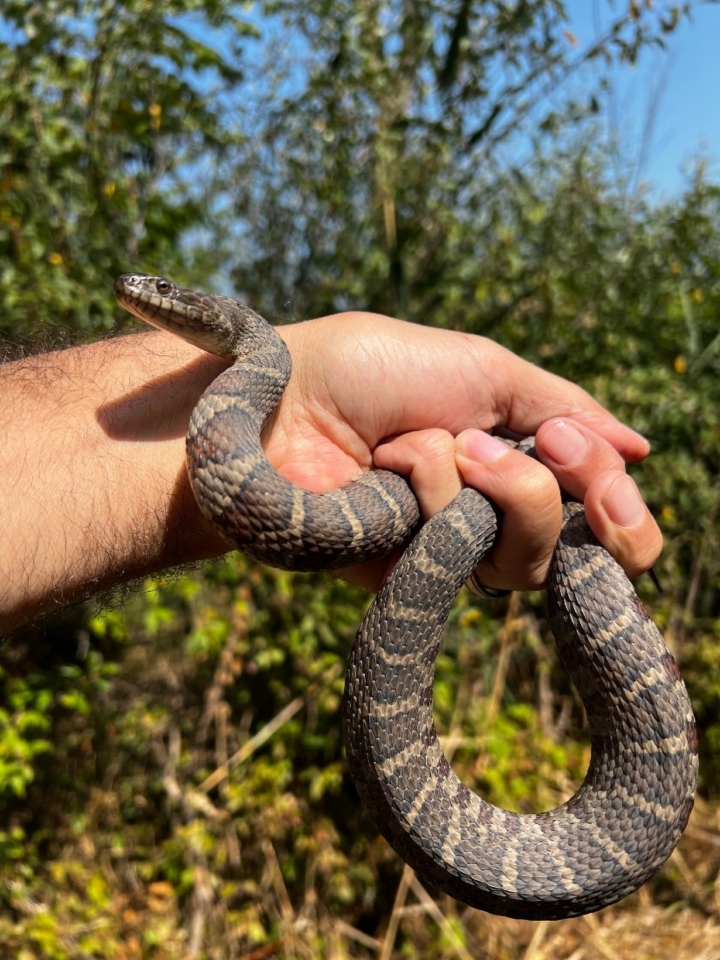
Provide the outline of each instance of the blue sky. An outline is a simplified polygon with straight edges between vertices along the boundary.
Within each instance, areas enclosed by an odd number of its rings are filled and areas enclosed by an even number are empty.
[[[621,138],[624,153],[636,163],[641,156],[640,179],[662,195],[669,196],[678,192],[683,184],[682,165],[700,154],[714,161],[710,167],[714,180],[720,179],[720,5],[695,7],[691,20],[685,22],[669,37],[666,51],[646,51],[635,68],[622,67],[615,75],[615,86],[607,114],[608,132]],[[597,35],[597,20],[606,25],[614,12],[609,5],[588,0],[569,0],[566,5],[581,50],[589,45]],[[654,120],[645,150],[641,150],[643,128],[654,101],[655,108]]]

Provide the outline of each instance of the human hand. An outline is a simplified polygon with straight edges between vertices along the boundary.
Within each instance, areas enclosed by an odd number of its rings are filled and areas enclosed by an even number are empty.
[[[414,325],[367,313],[347,313],[278,329],[293,353],[294,373],[278,410],[265,432],[267,455],[282,474],[302,486],[320,492],[336,487],[374,464],[404,474],[411,482],[426,520],[445,505],[468,483],[492,499],[505,514],[498,544],[478,569],[478,580],[492,588],[534,589],[543,586],[561,523],[560,487],[584,503],[588,522],[597,536],[632,577],[651,566],[659,554],[663,538],[632,480],[625,472],[625,463],[640,460],[650,451],[646,440],[623,425],[580,388],[529,363],[485,338]],[[522,435],[535,434],[540,464],[486,433],[498,426]],[[394,562],[394,557],[343,572],[347,579],[377,590]]]
[[[395,469],[410,478],[426,518],[450,501],[464,483],[476,486],[506,512],[500,540],[477,574],[488,587],[542,586],[560,526],[560,485],[584,503],[593,530],[632,576],[651,565],[660,551],[661,537],[623,466],[648,454],[647,442],[622,425],[580,389],[529,364],[483,338],[416,326],[371,314],[355,312],[279,328],[294,357],[294,373],[280,405],[263,432],[270,460],[290,479],[316,492],[336,487],[374,465]],[[185,468],[185,435],[192,408],[226,363],[167,333],[149,332],[27,358],[0,366],[0,418],[6,427],[0,464],[0,514],[7,518],[0,567],[0,631],[9,631],[41,614],[113,586],[170,567],[222,554],[228,544],[198,511]],[[521,434],[536,433],[541,465],[482,432],[502,425]],[[346,572],[347,579],[377,589],[395,561],[391,558]]]

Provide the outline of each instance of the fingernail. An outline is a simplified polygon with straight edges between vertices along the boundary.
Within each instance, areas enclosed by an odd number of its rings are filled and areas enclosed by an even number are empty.
[[[641,521],[645,514],[645,507],[638,489],[632,478],[626,475],[622,475],[615,480],[606,493],[602,500],[603,505],[609,518],[618,525],[624,527],[633,527]]]
[[[482,463],[489,463],[498,459],[509,452],[509,448],[503,441],[480,430],[467,430],[457,438],[457,449],[459,453],[474,461]]]
[[[585,436],[568,421],[558,420],[543,434],[543,449],[559,464],[565,466],[572,466],[582,459],[586,454],[589,444]]]
[[[642,434],[624,424],[620,424],[620,425],[627,435],[632,436],[636,440],[646,447],[648,452],[649,452],[651,446],[649,440]]]

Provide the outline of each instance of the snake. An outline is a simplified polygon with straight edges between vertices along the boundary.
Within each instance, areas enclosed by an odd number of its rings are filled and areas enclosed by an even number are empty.
[[[229,543],[256,561],[291,570],[338,570],[404,549],[393,571],[369,607],[350,653],[343,702],[346,755],[356,789],[380,832],[424,883],[474,908],[509,917],[536,920],[561,919],[597,911],[624,898],[645,883],[670,856],[688,822],[698,778],[698,741],[691,704],[675,660],[623,571],[592,534],[581,504],[565,498],[562,527],[547,580],[548,619],[559,655],[583,703],[590,735],[590,762],[584,782],[569,800],[548,813],[518,814],[489,805],[458,778],[441,749],[433,718],[434,668],[454,599],[497,537],[501,519],[495,506],[470,486],[423,525],[416,499],[405,479],[387,470],[370,470],[327,494],[310,492],[288,481],[267,461],[260,433],[279,403],[291,375],[291,355],[277,331],[252,309],[234,300],[184,288],[162,277],[126,273],[114,282],[118,303],[137,317],[228,361],[229,366],[208,386],[191,413],[186,440],[188,476],[199,508]],[[533,440],[528,437],[517,445],[532,456]]]

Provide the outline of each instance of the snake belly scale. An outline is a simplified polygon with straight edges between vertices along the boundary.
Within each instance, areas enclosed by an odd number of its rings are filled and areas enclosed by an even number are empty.
[[[420,510],[405,480],[387,471],[373,471],[328,494],[311,494],[287,482],[266,460],[259,437],[263,425],[278,404],[291,373],[290,357],[282,340],[260,316],[236,301],[182,288],[163,278],[128,273],[115,281],[115,293],[122,306],[150,324],[178,334],[203,349],[228,359],[233,364],[210,385],[193,411],[187,434],[188,473],[200,510],[232,544],[254,559],[290,570],[334,569],[378,557],[410,543],[363,620],[350,656],[343,707],[347,757],[359,793],[381,832],[423,881],[476,908],[512,917],[555,920],[595,911],[620,900],[648,880],[672,852],[690,816],[698,773],[697,739],[691,705],[674,660],[620,567],[592,537],[580,504],[565,504],[563,529],[555,551],[547,586],[549,618],[559,653],[583,701],[591,735],[591,761],[585,781],[573,798],[550,813],[515,815],[487,804],[456,777],[440,748],[433,721],[432,690],[435,663],[453,598],[497,537],[498,518],[492,504],[469,487],[418,531]],[[531,439],[519,445],[530,453]]]

